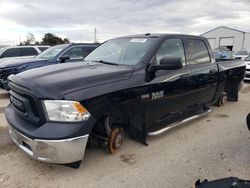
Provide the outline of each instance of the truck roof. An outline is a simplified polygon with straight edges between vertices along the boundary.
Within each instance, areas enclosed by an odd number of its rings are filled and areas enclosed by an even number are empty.
[[[142,34],[130,35],[119,37],[116,38],[129,38],[133,37],[138,38],[164,38],[168,36],[172,36],[175,37],[173,36],[185,37],[200,38],[204,39],[205,37],[194,35],[183,34],[165,33],[145,33],[147,34]]]

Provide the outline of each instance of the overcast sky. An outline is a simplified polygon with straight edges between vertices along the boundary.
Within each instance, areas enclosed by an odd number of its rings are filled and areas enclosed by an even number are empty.
[[[61,37],[66,37],[75,42],[93,41],[94,37],[94,28],[97,28],[97,40],[102,41],[111,38],[123,35],[139,33],[175,33],[200,34],[221,25],[230,27],[245,31],[250,31],[250,0],[219,0],[215,1],[211,0],[102,0],[87,0],[89,1],[81,0],[0,0],[0,43],[19,43],[19,40],[25,40],[27,33],[33,33],[37,40],[41,40],[44,33],[50,32]]]

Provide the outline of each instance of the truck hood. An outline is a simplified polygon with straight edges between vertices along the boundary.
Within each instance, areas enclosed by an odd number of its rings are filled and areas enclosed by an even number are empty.
[[[21,59],[12,59],[4,60],[6,59],[0,60],[0,68],[5,68],[16,67],[22,65],[33,63],[44,62],[48,61],[47,60],[32,58],[25,58]]]
[[[48,66],[26,71],[22,73],[15,75],[11,75],[9,78],[10,82],[14,82],[15,84],[23,86],[24,88],[28,88],[32,91],[33,95],[39,96],[40,98],[63,99],[64,95],[72,92],[87,88],[118,81],[129,79],[133,72],[133,68],[129,66],[122,66],[110,65],[99,63],[85,63],[82,62],[78,63],[70,63],[54,65]]]

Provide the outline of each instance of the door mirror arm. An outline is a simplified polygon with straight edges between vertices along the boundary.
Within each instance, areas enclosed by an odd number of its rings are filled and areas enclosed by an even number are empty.
[[[148,82],[154,79],[156,75],[156,71],[161,70],[174,70],[181,69],[183,66],[182,62],[182,58],[180,57],[164,57],[160,60],[160,64],[158,65],[153,64],[149,64],[146,69],[145,81]]]

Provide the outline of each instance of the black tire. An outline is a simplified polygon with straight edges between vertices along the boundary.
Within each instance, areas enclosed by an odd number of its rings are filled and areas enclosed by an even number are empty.
[[[249,113],[246,120],[249,131],[250,131],[250,113]]]

